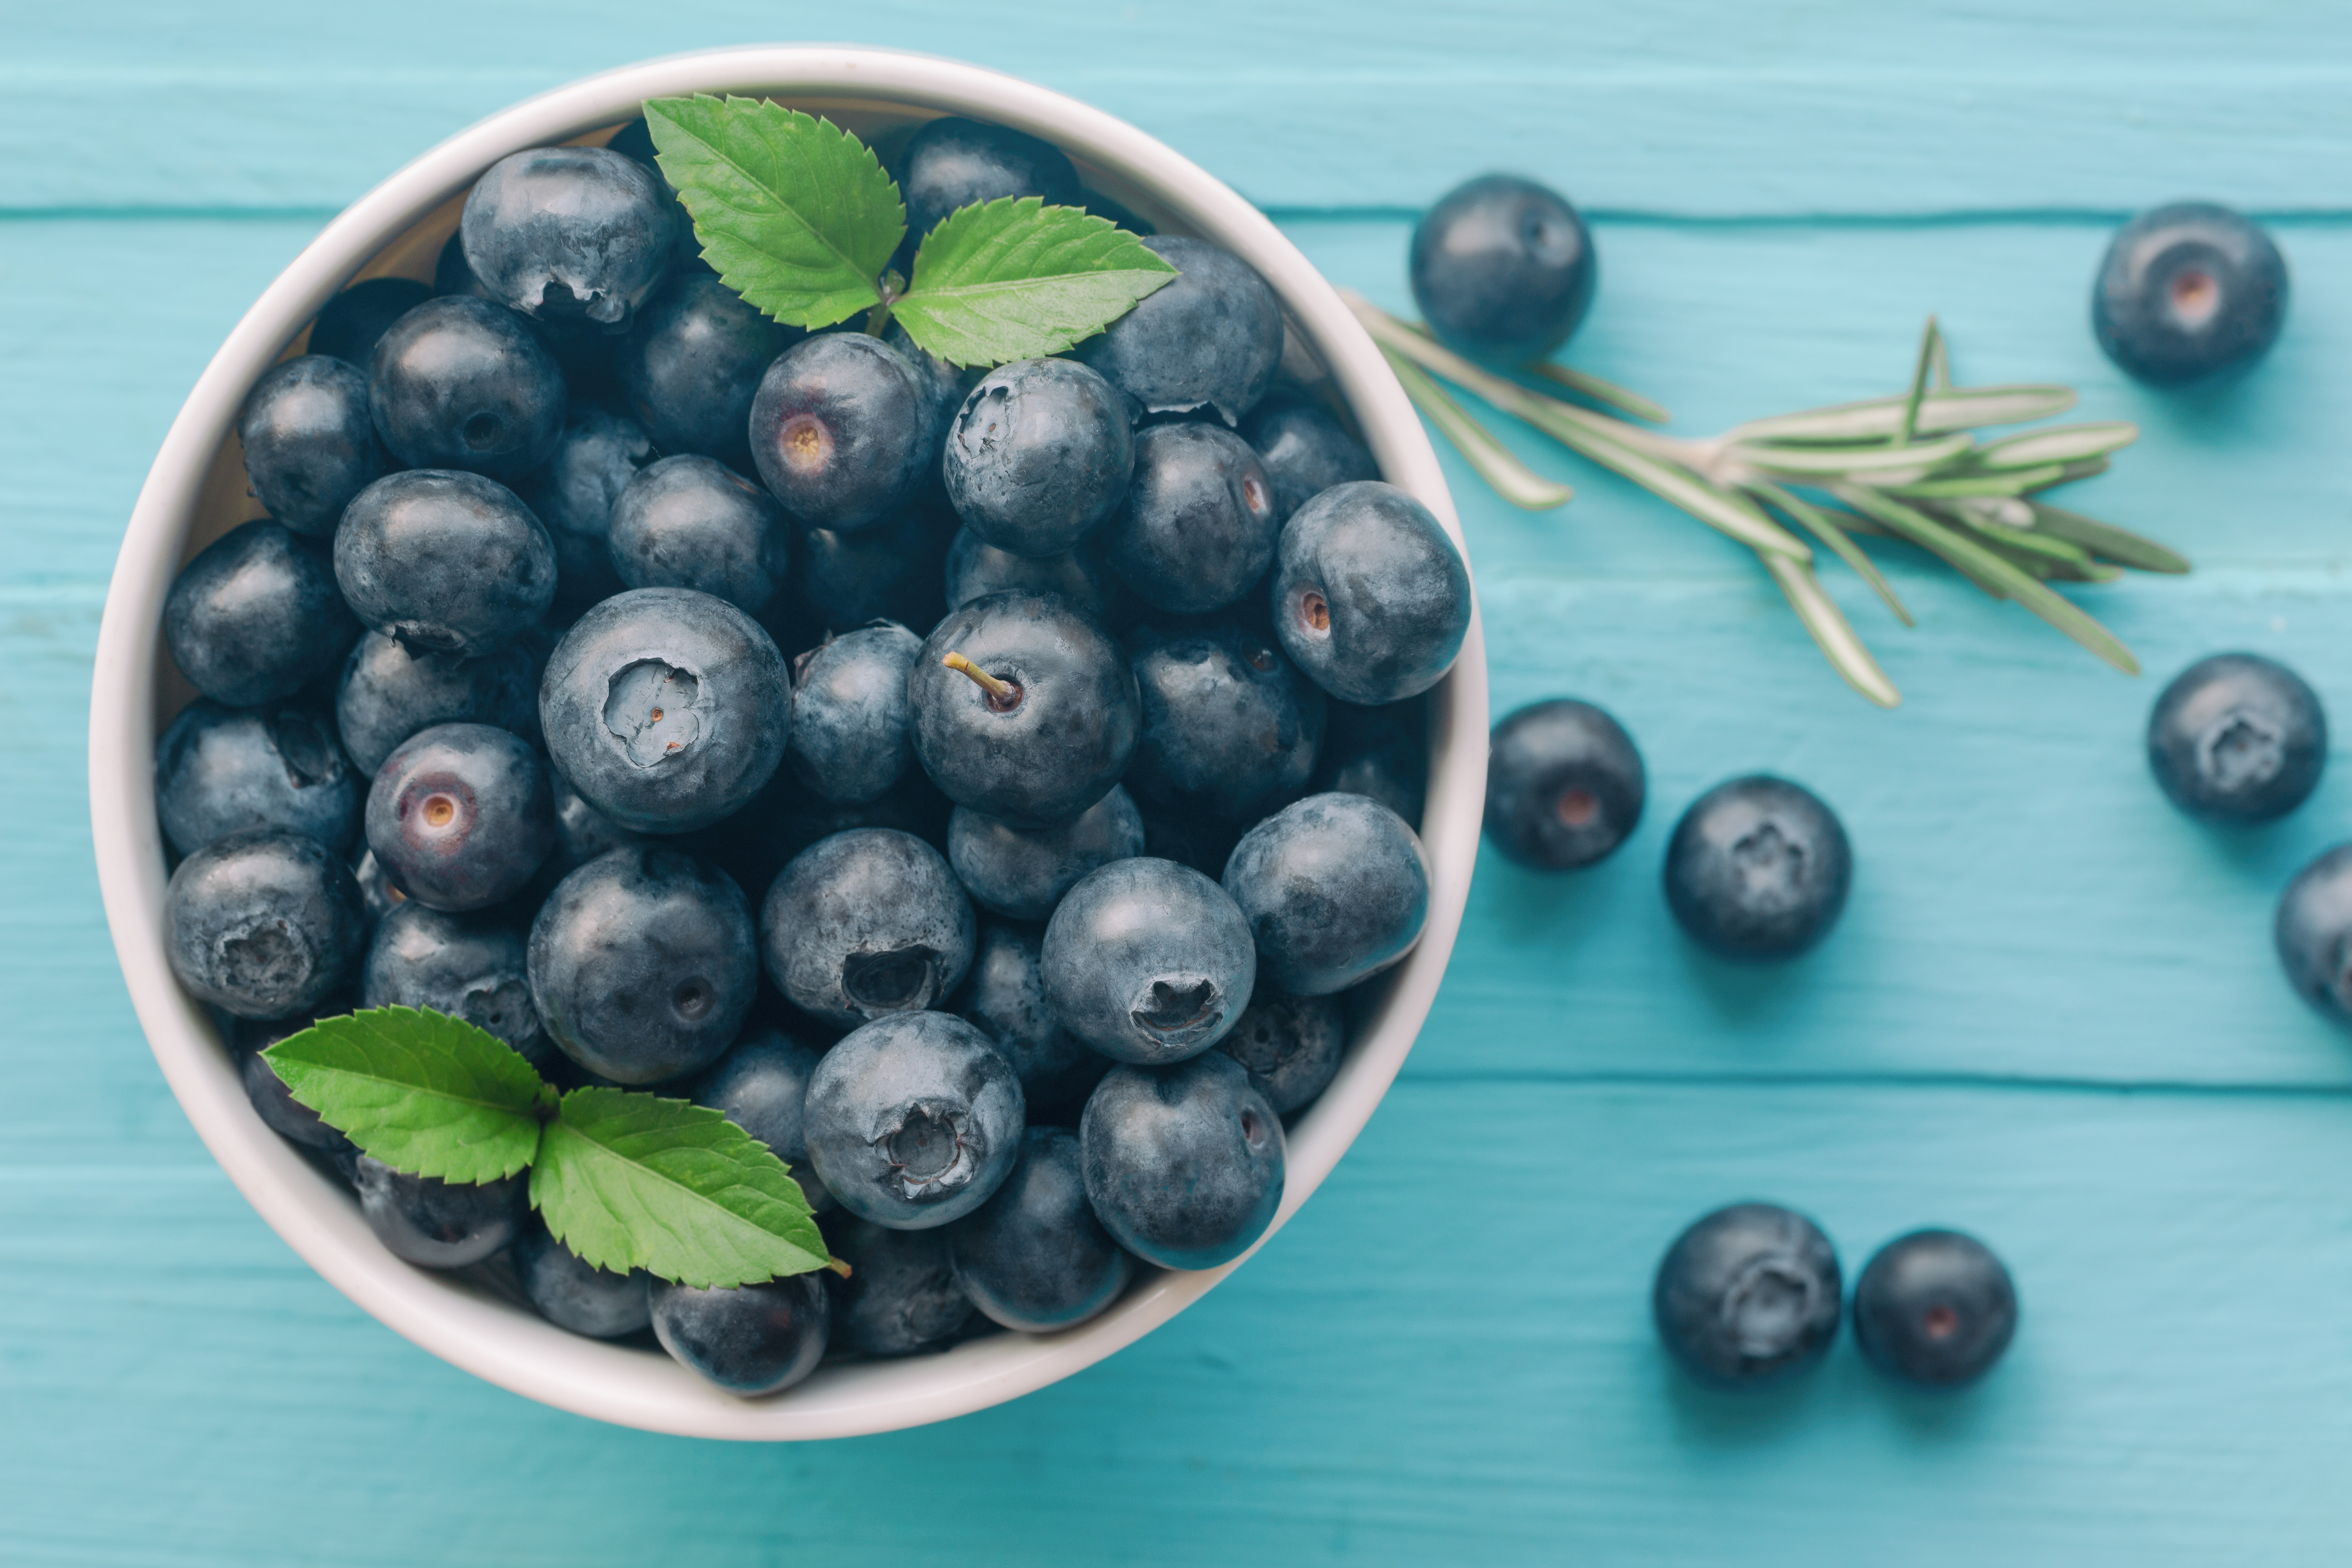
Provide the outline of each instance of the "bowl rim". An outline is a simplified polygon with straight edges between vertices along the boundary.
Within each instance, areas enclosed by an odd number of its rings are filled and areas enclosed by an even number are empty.
[[[320,1275],[388,1328],[450,1363],[527,1398],[598,1420],[674,1435],[758,1441],[816,1439],[887,1431],[968,1414],[1057,1382],[1136,1341],[1205,1294],[1276,1233],[1328,1174],[1387,1091],[1433,1003],[1465,906],[1483,811],[1487,707],[1483,639],[1475,605],[1459,660],[1431,697],[1432,767],[1422,836],[1433,872],[1428,921],[1421,942],[1367,1013],[1339,1079],[1289,1131],[1286,1193],[1273,1225],[1243,1258],[1199,1273],[1150,1272],[1105,1314],[1054,1335],[990,1334],[934,1356],[831,1364],[784,1395],[749,1401],[715,1389],[666,1357],[573,1335],[465,1280],[406,1265],[382,1247],[349,1199],[253,1112],[210,1016],[176,984],[163,948],[164,858],[152,782],[161,609],[211,468],[247,390],[323,304],[384,247],[449,200],[508,152],[562,141],[635,117],[644,99],[698,91],[874,103],[988,119],[1037,135],[1152,194],[1184,226],[1248,259],[1265,277],[1355,412],[1383,474],[1428,505],[1467,560],[1467,550],[1433,448],[1404,393],[1338,294],[1264,213],[1170,148],[1104,111],[1012,76],[949,58],[857,46],[779,44],[706,49],[646,60],[574,80],[497,111],[425,152],[345,208],[261,292],[201,374],[165,437],[132,510],[104,606],[93,674],[89,763],[96,865],[111,936],[138,1019],[173,1092],[211,1153],[262,1218]]]

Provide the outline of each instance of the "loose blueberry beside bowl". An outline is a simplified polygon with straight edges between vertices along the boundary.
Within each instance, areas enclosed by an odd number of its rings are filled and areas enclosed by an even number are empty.
[[[1669,908],[1688,935],[1719,957],[1769,962],[1796,956],[1818,942],[1834,924],[1845,903],[1853,869],[1850,843],[1839,820],[1825,804],[1800,785],[1768,775],[1750,775],[1717,784],[1689,807],[1675,829],[1664,861],[1664,886]]]
[[[995,1323],[1018,1331],[1042,1333],[1073,1326],[1097,1315],[1116,1300],[1132,1277],[1133,1262],[1096,1215],[1086,1194],[1079,1135],[1065,1128],[1032,1126],[1024,1131],[1020,1158],[990,1202],[946,1231],[946,1245],[956,1281],[967,1300]]]
[[[2190,201],[2140,213],[2116,234],[2097,272],[2092,300],[2093,329],[2101,347],[2118,366],[2138,380],[2158,384],[2180,384],[2255,361],[2269,350],[2280,332],[2289,293],[2286,265],[2273,242],[2258,225],[2224,206]]]
[[[348,762],[322,712],[298,701],[233,710],[202,698],[180,712],[157,743],[155,769],[158,812],[166,837],[183,856],[230,833],[248,829],[282,828],[308,835],[340,854],[357,842],[364,786],[362,775]]]
[[[1200,872],[1167,860],[1135,857],[1107,864],[1078,881],[1055,909],[1043,940],[1041,966],[1055,1021],[1101,1054],[1121,1061],[1157,1066],[1179,1062],[1210,1048],[1233,1027],[1257,983],[1257,954],[1244,914],[1223,888]]]
[[[2214,820],[2260,822],[2282,816],[2302,804],[2317,785],[2326,758],[2327,732],[2324,710],[2315,694],[2294,672],[2273,661],[2250,653],[2223,653],[2200,659],[2169,682],[2151,710],[2146,737],[2149,764],[2163,793],[2186,814]]]
[[[1141,242],[1177,269],[1179,277],[1157,289],[1101,333],[1080,343],[1076,354],[1124,393],[1147,415],[1213,410],[1228,426],[1238,423],[1270,390],[1283,350],[1284,326],[1279,302],[1271,288],[1246,262],[1208,241],[1177,236],[1151,236]]]
[[[1638,825],[1645,797],[1645,771],[1633,741],[1609,713],[1576,700],[1555,699],[1521,707],[1492,730],[1484,824],[1486,835],[1504,854],[1521,864],[1538,870],[1567,870],[1591,865],[1614,851]]]
[[[1396,813],[1366,796],[1336,793],[1306,797],[1257,825],[1240,839],[1225,867],[1223,885],[1239,907],[1255,938],[1264,979],[1297,995],[1336,994],[1401,961],[1420,940],[1428,913],[1430,869],[1419,837]]]
[[[440,296],[409,311],[386,331],[373,353],[370,367],[371,414],[380,437],[394,457],[412,468],[458,468],[501,479],[525,475],[550,458],[563,427],[569,400],[562,371],[554,356],[520,316],[487,300],[458,294]]]
[[[1284,524],[1271,583],[1271,612],[1278,637],[1292,658],[1326,691],[1346,701],[1367,705],[1392,702],[1428,691],[1450,669],[1467,633],[1473,607],[1467,566],[1434,516],[1410,493],[1380,480],[1336,486],[1312,498]]]
[[[1024,557],[1042,558],[1066,554],[1113,512],[1127,490],[1136,451],[1123,399],[1097,373],[1071,360],[1046,359],[1014,362],[992,371],[972,389],[950,427],[942,454],[946,492],[965,527],[992,545]]]
[[[1416,226],[1410,249],[1411,285],[1423,318],[1440,339],[1471,357],[1510,367],[1542,359],[1565,343],[1588,310],[1597,287],[1598,259],[1591,237],[1575,209],[1559,195],[1529,179],[1492,174],[1458,185],[1428,211]]]
[[[340,661],[358,634],[358,626],[337,591],[335,573],[323,552],[274,521],[257,521],[240,524],[197,553],[177,574],[163,604],[163,638],[175,665],[205,696],[229,706],[248,706],[292,697]]]
[[[1160,610],[1182,614],[1205,613],[1234,604],[1259,582],[1275,555],[1281,522],[1270,484],[1254,451],[1236,434],[1214,425],[1183,422],[1148,426],[1136,436],[1133,472],[1123,503],[1106,525],[1103,536],[1109,563],[1137,597]]]
[[[368,378],[355,364],[315,352],[271,367],[250,392],[238,418],[237,430],[251,489],[273,519],[298,532],[317,537],[331,536],[350,500],[386,471],[391,463],[377,437],[370,410]]]
[[[824,1056],[809,1085],[803,1127],[812,1161],[827,1188],[851,1214],[894,1229],[925,1229],[949,1223],[979,1207],[1002,1183],[1019,1152],[1024,1099],[1011,1063],[983,1032],[961,1018],[936,1011],[893,1014],[853,1031]]]
[[[1802,1215],[1769,1204],[1746,1203],[1714,1211],[1691,1226],[1672,1245],[1658,1266],[1653,1294],[1653,1315],[1662,1343],[1676,1363],[1700,1382],[1728,1389],[1753,1389],[1778,1384],[1819,1363],[1833,1342],[1842,1313],[1842,1278],[1834,1249],[1821,1229]]]
[[[344,599],[364,625],[413,648],[477,657],[517,642],[544,615],[554,598],[557,578],[555,546],[546,529],[510,489],[477,473],[418,468],[379,479],[353,499],[335,533],[332,573]]]
[[[358,885],[341,861],[315,838],[280,828],[233,832],[187,856],[172,876],[164,900],[166,952],[174,973],[190,994],[241,1018],[270,1019],[315,1009],[354,978],[368,936]]]
[[[1237,1258],[1262,1236],[1279,1207],[1285,1183],[1285,1148],[1280,1121],[1237,1061],[1214,1050],[1167,1067],[1115,1067],[1089,1098],[1080,1126],[1081,1171],[1087,1199],[1106,1229],[1130,1253],[1162,1267],[1187,1270],[1213,1268]]]
[[[960,984],[971,960],[977,928],[970,901],[940,852],[909,833],[879,827],[853,829],[824,838],[793,858],[767,892],[761,914],[761,948],[770,979],[794,1005],[838,1027],[852,1028],[890,1014],[919,1012],[936,1005]]]
[[[1888,1377],[1916,1385],[1947,1390],[1972,1383],[1989,1371],[2007,1349],[2018,1323],[2018,1302],[2011,1277],[1998,1258],[1976,1238],[1949,1229],[1922,1229],[1888,1242],[1868,1261],[1856,1284],[1852,1310],[1856,1344],[1865,1362]]]
[[[683,1285],[656,1283],[651,1289],[649,1309],[654,1331],[663,1348],[678,1362],[710,1383],[739,1395],[754,1396],[777,1393],[802,1381],[816,1369],[826,1350],[831,1326],[830,1295],[816,1274],[803,1274],[738,1288],[699,1289]]]
[[[2301,869],[2281,896],[2274,919],[2274,943],[2292,988],[2319,1011],[2339,1024],[2352,1025],[2352,844],[2329,848]]]
[[[365,817],[368,847],[404,896],[439,910],[461,912],[487,908],[520,892],[556,846],[554,802],[547,769],[537,751],[511,732],[484,724],[457,723],[433,726],[412,736],[387,758],[369,791]]]

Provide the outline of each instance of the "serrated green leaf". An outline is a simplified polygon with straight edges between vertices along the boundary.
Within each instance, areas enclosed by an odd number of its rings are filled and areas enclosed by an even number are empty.
[[[1385,347],[1381,352],[1410,398],[1502,499],[1526,510],[1555,509],[1572,499],[1571,488],[1543,478],[1522,462],[1414,363]]]
[[[530,1163],[541,1142],[540,1111],[552,1095],[530,1064],[505,1042],[466,1021],[428,1010],[392,1006],[327,1018],[268,1047],[261,1054],[296,1099],[348,1136],[362,1152],[403,1172],[460,1183],[481,1183],[514,1174]]]
[[[905,232],[905,210],[897,187],[864,142],[831,122],[763,100],[698,95],[649,100],[643,106],[661,168],[686,205],[705,256],[730,289],[782,322],[812,329],[833,325],[879,302],[878,278]]]
[[[1178,269],[1114,223],[1075,207],[1046,206],[1040,197],[1005,197],[957,209],[926,235],[915,257],[908,291],[894,303],[895,315],[919,346],[957,366],[991,365],[1063,353],[1107,327],[1178,275]]]
[[[825,1267],[829,1257],[801,1188],[774,1152],[715,1110],[678,1100],[592,1086],[564,1094],[531,1171],[530,1197],[553,1236],[586,1261],[618,1273],[639,1267],[662,1279],[700,1288],[741,1285]]]

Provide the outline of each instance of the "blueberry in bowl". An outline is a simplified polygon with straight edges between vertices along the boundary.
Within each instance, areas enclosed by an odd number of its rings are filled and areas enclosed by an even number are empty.
[[[946,491],[964,526],[990,544],[1023,557],[1049,558],[1066,553],[1112,513],[1127,490],[1136,452],[1127,410],[1118,392],[1097,374],[1074,360],[1041,359],[1008,363],[989,373],[971,391],[948,429],[941,458]]]
[[[931,1009],[959,985],[971,960],[977,923],[970,901],[940,851],[910,834],[888,827],[848,829],[820,840],[790,861],[766,893],[760,917],[762,956],[770,979],[793,1005],[836,1027],[852,1028],[891,1014]]]
[[[2276,662],[2251,653],[2222,653],[2199,660],[2168,683],[2151,710],[2146,737],[2149,764],[2160,787],[2176,806],[2193,816],[2220,821],[2263,822],[2283,816],[2303,803],[2317,785],[2327,754],[2327,731],[2324,710],[2316,695],[2297,674]]]
[[[1299,508],[1283,527],[1270,584],[1270,612],[1284,648],[1307,675],[1332,696],[1359,704],[1388,704],[1424,693],[1449,671],[1467,633],[1473,609],[1469,575],[1458,550],[1429,510],[1407,491],[1381,480],[1347,482],[1321,492]]]
[[[1173,1269],[1207,1270],[1236,1258],[1265,1233],[1282,1200],[1286,1172],[1284,1135],[1279,1120],[1238,1061],[1213,1050],[1164,1067],[1121,1064],[1106,1077],[1088,1100],[1079,1130],[1080,1166],[1087,1195],[1098,1219],[1120,1246],[1148,1262]]]
[[[1395,812],[1365,795],[1334,793],[1306,797],[1261,822],[1239,840],[1224,868],[1223,885],[1241,910],[1261,957],[1260,972],[1279,987],[1302,996],[1339,993],[1403,959],[1422,937],[1429,913],[1432,868],[1418,836]]]
[[[803,1125],[812,1163],[830,1192],[851,1214],[886,1227],[918,1231],[948,1224],[976,1209],[1001,1185],[1018,1155],[1024,1120],[1024,1096],[1011,1063],[976,1026],[948,1013],[918,1011],[891,1014],[850,1033],[822,1058],[808,1087]]]
[[[432,726],[410,737],[384,761],[369,790],[364,820],[369,849],[404,897],[453,913],[485,909],[520,892],[557,846],[553,790],[545,763],[534,748],[509,731],[485,724],[456,723]]]
[[[551,458],[563,428],[569,398],[562,369],[541,339],[513,310],[471,295],[443,295],[414,308],[388,328],[370,356],[370,405],[377,433],[393,456],[412,468],[459,468],[502,480],[525,476]]]
[[[201,693],[221,703],[242,707],[293,697],[341,658],[358,635],[358,624],[338,590],[336,571],[323,553],[279,524],[264,520],[242,523],[200,552],[174,578],[163,607],[163,632],[174,665]]]
[[[1145,856],[1113,861],[1080,879],[1055,909],[1044,934],[1040,968],[1055,1020],[1098,1052],[1116,1060],[1156,1066],[1182,1061],[1210,1048],[1234,1026],[1257,982],[1258,956],[1244,910],[1219,884],[1192,868]]]
[[[369,627],[412,648],[476,657],[494,652],[520,639],[553,604],[557,576],[556,548],[545,527],[510,489],[474,472],[421,468],[389,475],[360,492],[342,514],[333,542],[333,577],[351,610]]]

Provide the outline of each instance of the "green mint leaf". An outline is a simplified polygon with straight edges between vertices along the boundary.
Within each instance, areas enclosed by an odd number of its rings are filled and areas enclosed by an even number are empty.
[[[1058,354],[1101,331],[1177,275],[1175,268],[1111,222],[1073,207],[1049,206],[1034,196],[1004,198],[962,207],[940,221],[924,239],[914,259],[910,291],[895,302],[895,314],[918,345],[961,367]]]
[[[584,1260],[617,1273],[640,1267],[663,1279],[699,1288],[741,1285],[825,1267],[829,1255],[801,1188],[774,1152],[713,1110],[681,1100],[604,1088],[583,1088],[563,1095],[531,1172],[530,1197],[554,1237]]]
[[[813,329],[832,325],[879,302],[877,279],[905,233],[905,211],[897,187],[864,142],[830,122],[762,100],[698,95],[649,100],[643,106],[660,167],[688,209],[704,254],[730,288],[781,322]]]
[[[393,1005],[325,1019],[268,1047],[262,1055],[296,1099],[352,1139],[362,1152],[403,1172],[459,1183],[481,1183],[514,1174],[530,1163],[541,1143],[540,1111],[552,1103],[552,1092],[528,1061],[498,1037],[463,1020],[430,1011]]]

